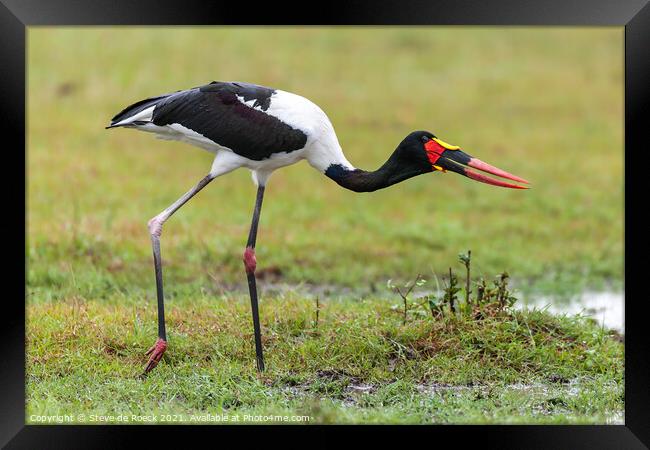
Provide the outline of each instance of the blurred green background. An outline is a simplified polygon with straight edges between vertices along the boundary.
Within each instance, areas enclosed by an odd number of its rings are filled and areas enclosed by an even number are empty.
[[[360,168],[377,169],[407,133],[422,128],[490,163],[532,181],[532,190],[514,191],[487,186],[450,173],[421,176],[373,194],[347,192],[303,162],[275,173],[269,183],[258,238],[258,266],[263,283],[273,282],[322,284],[363,288],[392,279],[411,278],[418,274],[443,273],[461,251],[472,249],[477,272],[490,276],[507,268],[520,288],[543,286],[561,290],[568,284],[621,283],[623,250],[623,28],[490,28],[486,27],[286,28],[32,28],[28,32],[28,280],[30,297],[35,300],[63,299],[72,292],[97,300],[118,293],[153,298],[154,290],[150,243],[146,223],[204,176],[210,168],[211,154],[181,143],[154,140],[151,135],[130,130],[104,130],[112,115],[139,99],[219,80],[247,81],[297,93],[317,103],[331,118],[348,159]],[[246,284],[241,259],[256,193],[248,171],[242,169],[217,180],[173,216],[163,230],[162,247],[168,297],[189,296]]]

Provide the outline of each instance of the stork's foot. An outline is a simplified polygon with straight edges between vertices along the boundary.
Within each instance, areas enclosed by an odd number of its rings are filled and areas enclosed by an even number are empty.
[[[149,372],[154,368],[155,368],[161,359],[167,347],[167,342],[159,337],[156,342],[144,355],[150,355],[149,361],[145,367],[144,372],[145,374]]]

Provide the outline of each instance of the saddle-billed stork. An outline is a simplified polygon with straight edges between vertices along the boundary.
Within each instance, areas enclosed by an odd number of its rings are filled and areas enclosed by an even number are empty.
[[[157,366],[167,347],[160,242],[162,226],[169,217],[214,179],[241,167],[251,170],[257,193],[248,240],[243,256],[251,301],[258,372],[264,370],[255,273],[256,267],[255,244],[265,187],[270,176],[275,170],[306,159],[310,165],[343,187],[356,192],[370,192],[384,188],[421,174],[451,171],[481,182],[509,188],[522,189],[526,187],[491,178],[470,169],[475,168],[500,177],[523,183],[528,181],[490,165],[461,151],[460,147],[447,144],[429,131],[414,131],[406,136],[382,166],[373,172],[354,168],[344,155],[331,122],[321,108],[304,97],[277,89],[241,82],[213,82],[206,85],[150,98],[133,103],[115,116],[107,128],[125,127],[155,133],[160,139],[180,140],[216,154],[209,173],[180,198],[147,222],[152,241],[158,308],[158,340],[145,354],[150,356],[145,369],[145,374]]]

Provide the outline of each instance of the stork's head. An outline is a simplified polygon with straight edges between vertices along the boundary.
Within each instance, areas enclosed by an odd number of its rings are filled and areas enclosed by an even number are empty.
[[[529,184],[527,180],[490,165],[464,152],[457,146],[448,144],[427,131],[415,131],[408,135],[399,146],[396,152],[402,160],[411,165],[416,165],[423,173],[440,171],[444,172],[451,171],[481,182],[498,186],[517,189],[526,189],[528,187],[505,182],[485,175],[470,169],[474,168],[490,174],[521,183]]]

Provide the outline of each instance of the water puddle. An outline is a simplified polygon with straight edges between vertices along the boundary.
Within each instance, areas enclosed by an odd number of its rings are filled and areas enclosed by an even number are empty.
[[[624,332],[624,292],[607,291],[603,292],[598,292],[586,291],[568,299],[564,298],[555,297],[551,295],[537,296],[529,294],[524,296],[515,306],[520,309],[534,307],[539,309],[548,307],[548,311],[553,314],[566,314],[570,315],[579,314],[595,319],[600,324],[606,328],[613,329],[623,334]]]

